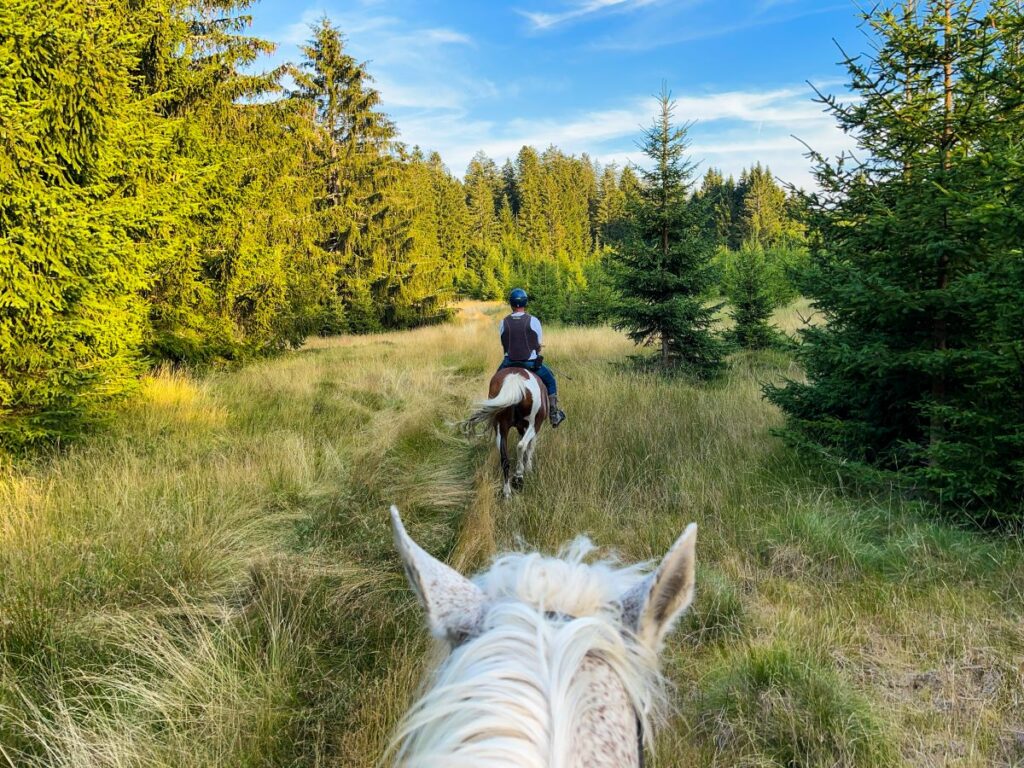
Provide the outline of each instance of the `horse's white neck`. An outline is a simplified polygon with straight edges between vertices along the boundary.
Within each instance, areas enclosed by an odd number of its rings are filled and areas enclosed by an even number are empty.
[[[409,768],[486,768],[493,766],[525,768],[630,767],[638,764],[637,715],[644,719],[662,700],[654,655],[623,636],[614,597],[641,574],[635,569],[587,569],[583,564],[526,556],[499,562],[480,583],[494,598],[478,635],[455,649],[437,671],[431,688],[411,711],[397,734],[399,765]],[[566,594],[577,596],[570,605]]]

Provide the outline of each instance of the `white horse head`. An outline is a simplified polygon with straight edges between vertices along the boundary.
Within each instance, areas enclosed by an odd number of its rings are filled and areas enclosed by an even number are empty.
[[[689,525],[653,573],[645,564],[624,567],[611,560],[584,561],[593,548],[587,538],[578,538],[554,558],[535,554],[507,554],[496,559],[490,569],[471,581],[425,552],[407,535],[396,508],[391,509],[394,537],[410,583],[424,608],[432,635],[447,642],[450,651],[435,673],[430,688],[407,714],[394,737],[396,764],[405,768],[611,768],[635,768],[642,765],[643,741],[661,712],[666,695],[656,661],[666,635],[691,602],[694,590],[696,524]]]

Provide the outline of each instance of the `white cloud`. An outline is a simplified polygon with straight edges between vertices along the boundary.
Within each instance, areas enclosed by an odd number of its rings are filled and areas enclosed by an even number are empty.
[[[323,17],[328,17],[339,27],[346,36],[361,36],[400,24],[400,19],[388,16],[362,16],[354,15],[341,18],[322,7],[311,7],[302,12],[299,21],[286,26],[275,38],[278,43],[290,45],[305,45],[312,36],[311,27],[316,26]]]
[[[794,123],[820,119],[822,115],[820,106],[811,102],[807,87],[797,87],[754,92],[746,91],[735,91],[691,96],[686,94],[676,97],[676,115],[681,118],[705,121],[729,119],[750,122],[789,122]]]
[[[472,45],[473,41],[469,36],[449,29],[441,28],[435,28],[433,29],[428,29],[423,32],[430,40],[437,43],[460,44]]]
[[[520,11],[519,13],[530,21],[534,29],[539,31],[550,29],[566,22],[579,19],[601,11],[612,9],[624,10],[636,8],[651,4],[658,0],[582,0],[569,9],[558,12],[530,11]]]
[[[613,33],[593,41],[592,46],[595,50],[630,51],[644,51],[699,40],[725,36],[735,32],[785,23],[805,17],[849,9],[849,0],[842,3],[830,3],[820,0],[804,4],[798,0],[763,0],[752,6],[735,0],[729,0],[735,11],[725,16],[704,16],[694,12],[694,8],[703,5],[714,6],[698,0],[687,3],[678,0],[673,3],[659,4],[658,11],[636,18],[629,24],[620,25]]]
[[[652,97],[628,99],[597,109],[545,113],[541,118],[526,114],[501,121],[478,116],[506,113],[502,98],[513,95],[517,103],[530,103],[529,95],[551,85],[547,82],[516,81],[498,84],[478,75],[477,58],[484,54],[471,37],[454,28],[418,25],[376,13],[380,8],[369,6],[339,15],[328,11],[328,16],[347,36],[350,50],[359,60],[367,60],[385,108],[396,122],[403,142],[439,152],[451,170],[461,176],[474,153],[481,149],[501,164],[526,144],[542,149],[553,143],[570,154],[586,152],[602,162],[643,162],[635,144],[657,108]],[[808,86],[786,85],[765,90],[687,91],[675,93],[677,120],[693,122],[691,155],[705,168],[712,165],[731,175],[756,162],[767,162],[778,177],[803,186],[813,186],[804,146],[791,136],[796,135],[827,157],[852,147],[852,141],[835,128],[832,119],[813,101]],[[319,5],[303,13],[300,22],[284,29],[276,38],[282,42],[306,41],[309,26],[324,15]],[[578,0],[571,10],[579,13],[632,8],[651,0]]]
[[[299,21],[293,23],[289,25],[278,35],[276,40],[279,44],[294,45],[303,45],[311,36],[311,27],[324,15],[324,11],[320,9],[309,9],[304,11]]]

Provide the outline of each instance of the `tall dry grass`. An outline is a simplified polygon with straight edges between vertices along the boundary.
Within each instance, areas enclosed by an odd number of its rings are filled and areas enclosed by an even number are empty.
[[[119,418],[113,432],[55,456],[0,470],[0,766],[372,766],[416,686],[430,646],[393,554],[384,509],[398,502],[414,536],[432,551],[465,569],[481,568],[496,550],[527,544],[551,549],[582,531],[631,560],[658,556],[690,519],[700,523],[699,599],[664,661],[676,690],[677,714],[659,741],[654,766],[1016,765],[1024,763],[1024,560],[1018,544],[944,526],[897,499],[856,496],[770,436],[780,416],[759,397],[762,383],[800,373],[783,353],[736,354],[724,380],[700,386],[637,372],[624,363],[634,348],[608,329],[549,329],[548,350],[570,419],[559,431],[542,431],[536,472],[520,496],[501,502],[491,440],[465,440],[450,427],[482,391],[498,358],[495,307],[467,303],[457,325],[368,337],[318,340],[292,355],[201,380],[167,374],[147,381],[144,398]],[[797,306],[779,314],[779,324],[791,331],[800,323]]]

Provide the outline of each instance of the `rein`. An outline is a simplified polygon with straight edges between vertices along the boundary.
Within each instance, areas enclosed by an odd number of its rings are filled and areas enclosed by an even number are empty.
[[[638,762],[639,768],[645,768],[645,761],[644,738],[643,725],[639,713],[635,713],[636,715],[638,746]]]

